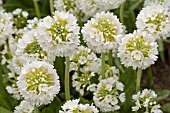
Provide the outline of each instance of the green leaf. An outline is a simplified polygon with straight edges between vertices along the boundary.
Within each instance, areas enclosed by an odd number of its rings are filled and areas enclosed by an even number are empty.
[[[161,110],[164,112],[170,113],[170,103],[167,103],[161,107]]]
[[[159,96],[156,98],[156,102],[157,100],[158,102],[162,100],[167,98],[170,94],[170,91],[168,90],[156,90],[156,94]]]
[[[125,88],[125,90],[128,90],[134,86],[136,78],[136,74],[135,70],[131,69],[133,68],[129,68],[125,70],[125,74],[124,72],[120,77],[120,81],[124,84]]]
[[[42,113],[53,113],[53,112],[50,108],[47,108],[43,109]]]
[[[0,113],[14,113],[12,111],[5,109],[7,108],[0,107]]]
[[[59,76],[60,81],[61,85],[61,89],[64,89],[64,78],[65,68],[65,64],[64,63],[65,59],[61,57],[56,57],[56,59],[54,63],[54,66],[57,71],[57,73]]]

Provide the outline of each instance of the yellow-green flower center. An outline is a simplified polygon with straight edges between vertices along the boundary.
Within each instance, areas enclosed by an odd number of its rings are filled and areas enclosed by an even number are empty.
[[[57,21],[52,24],[51,28],[50,28],[46,30],[52,32],[50,34],[51,36],[53,41],[54,41],[58,44],[60,42],[64,42],[62,41],[67,42],[68,42],[67,37],[68,34],[72,32],[68,30],[66,26],[68,22],[67,20],[63,20],[59,18]]]
[[[111,95],[116,97],[115,93],[117,90],[116,85],[114,89],[113,87],[107,88],[107,85],[109,84],[102,84],[102,88],[101,86],[98,92],[98,96],[100,99],[104,99],[107,95]],[[111,89],[110,90],[110,88],[111,88]]]
[[[47,84],[48,86],[52,86],[54,84],[54,80],[50,74],[48,73],[47,69],[46,69],[42,67],[40,68],[35,68],[31,70],[26,74],[24,75],[26,79],[27,85],[27,90],[30,91],[35,91],[40,92],[39,89],[39,85],[42,84]]]
[[[83,90],[87,85],[91,84],[91,81],[90,81],[92,77],[88,71],[87,71],[83,73],[81,73],[81,75],[77,78],[77,82],[78,80],[82,86]]]
[[[93,27],[95,27],[98,31],[102,33],[102,37],[104,37],[104,42],[114,42],[114,38],[117,34],[117,28],[116,24],[112,23],[112,19],[110,19],[106,17],[102,18],[100,18],[98,19],[98,23],[93,25]],[[96,34],[96,32],[93,33]]]
[[[73,111],[73,113],[93,113],[93,110],[88,109],[88,111],[83,109],[81,111],[77,108],[76,107]]]
[[[148,54],[152,48],[150,44],[151,42],[144,37],[142,36],[138,36],[138,37],[133,39],[133,38],[128,40],[128,42],[126,44],[126,50],[131,51],[129,52],[137,51],[135,50],[140,51],[141,51],[144,57],[148,57],[150,55]]]
[[[32,43],[28,44],[26,48],[24,49],[24,53],[33,54],[39,53],[37,54],[39,54],[39,58],[41,59],[45,59],[43,58],[47,56],[47,53],[44,51],[43,50],[38,43],[37,39],[36,41],[35,39]]]
[[[148,24],[152,24],[156,26],[156,30],[159,31],[160,31],[160,27],[162,26],[162,22],[166,22],[167,18],[165,14],[161,13],[159,13],[155,18],[155,15],[151,15],[153,16],[147,20],[149,21],[145,22]]]
[[[19,15],[14,15],[13,22],[14,20],[14,25],[13,23],[14,28],[20,29],[24,28],[27,24],[27,18],[23,16],[21,15],[23,14],[17,14]]]

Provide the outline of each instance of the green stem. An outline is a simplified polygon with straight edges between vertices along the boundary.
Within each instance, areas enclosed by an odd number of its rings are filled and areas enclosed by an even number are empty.
[[[102,59],[101,66],[101,74],[102,78],[105,78],[105,53],[101,53],[101,61]]]
[[[70,100],[70,91],[69,82],[69,78],[70,64],[70,58],[68,57],[66,57],[66,61],[65,74],[65,94],[66,100]]]
[[[120,20],[123,25],[124,23],[124,19],[123,14],[125,3],[123,3],[120,8]]]
[[[38,107],[35,106],[34,109],[33,113],[39,113],[39,111]]]
[[[54,9],[54,5],[53,0],[50,0],[50,7],[51,15],[53,15]]]
[[[38,18],[40,18],[41,17],[40,13],[39,6],[37,2],[37,0],[33,0],[35,11]]]
[[[152,70],[150,66],[147,70],[147,87],[151,89],[152,88],[153,80]]]
[[[136,86],[136,91],[137,93],[140,89],[140,85],[142,73],[142,69],[139,69],[138,67],[137,73]]]
[[[111,67],[113,64],[113,59],[112,54],[112,50],[110,50],[108,56],[109,60],[108,58],[108,63]]]

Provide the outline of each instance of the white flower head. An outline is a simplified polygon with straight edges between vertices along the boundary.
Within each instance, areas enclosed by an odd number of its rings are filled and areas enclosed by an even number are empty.
[[[99,107],[102,112],[109,112],[113,111],[112,112],[117,110],[121,108],[120,107],[118,104],[121,102],[125,102],[125,94],[124,94],[122,89],[124,89],[124,85],[118,81],[117,82],[118,78],[116,78],[110,77],[112,78],[108,78],[106,79],[100,80],[100,82],[97,87],[97,89],[94,93],[93,99],[96,106]]]
[[[155,39],[157,39],[161,38],[165,39],[170,36],[170,30],[169,32],[170,26],[170,13],[169,8],[160,4],[152,4],[154,5],[150,5],[143,8],[138,15],[137,18],[136,24],[138,29],[146,31],[149,33],[154,35]]]
[[[24,99],[31,103],[36,105],[38,106],[43,104],[47,104],[51,102],[56,95],[57,94],[58,94],[60,90],[60,86],[59,77],[56,72],[56,71],[52,65],[46,62],[42,61],[34,61],[36,62],[29,63],[25,65],[24,66],[21,71],[21,73],[19,77],[18,78],[17,85],[21,95],[25,98]]]
[[[147,110],[144,112],[153,113],[163,113],[160,109],[161,106],[158,104],[157,106],[155,99],[157,96],[155,92],[151,90],[145,89],[141,92],[140,91],[135,95],[133,95],[132,99],[134,100],[135,104],[136,105],[132,107],[132,111],[137,111],[141,108],[145,108]]]
[[[102,10],[108,11],[109,10],[118,8],[125,0],[97,0],[98,5],[102,8]]]
[[[71,13],[75,15],[76,16],[77,16],[80,10],[78,6],[78,2],[77,1],[79,0],[54,0],[54,8],[59,11],[63,11]]]
[[[4,10],[0,10],[0,32],[1,30],[0,35],[0,46],[4,44],[7,38],[10,38],[8,37],[12,36],[13,31],[14,32],[12,28],[13,24],[12,18],[12,14],[10,13],[4,12]]]
[[[34,105],[32,105],[32,103],[27,102],[29,101],[23,100],[20,104],[20,105],[15,107],[14,113],[32,113],[34,109]]]
[[[156,43],[152,35],[145,33],[147,32],[140,31],[136,31],[132,34],[128,34],[124,36],[121,40],[120,45],[119,43],[118,53],[118,57],[120,58],[122,65],[123,63],[125,67],[129,67],[132,66],[134,70],[135,69],[138,68],[145,69],[151,65],[156,61],[158,57],[157,58],[158,53],[157,46],[158,48],[157,41]]]
[[[84,104],[79,104],[79,99],[74,99],[76,100],[70,100],[66,102],[63,106],[60,107],[63,109],[58,112],[61,113],[74,113],[78,112],[93,113],[98,113],[99,112],[97,108],[95,106],[87,104],[83,105]]]
[[[27,11],[23,11],[22,9],[18,8],[16,9],[12,12],[13,16],[13,20],[14,24],[13,25],[14,29],[23,29],[25,26],[26,28],[28,16],[29,15]]]
[[[144,5],[145,6],[157,4],[162,4],[160,5],[168,6],[170,9],[170,0],[145,0]]]
[[[100,66],[100,62],[99,64],[98,59],[96,55],[97,54],[95,54],[89,49],[85,47],[81,46],[79,46],[77,53],[75,55],[71,56],[70,60],[71,62],[71,70],[69,71],[75,71],[72,77],[72,84],[81,95],[84,95],[84,90],[86,90],[86,87],[87,89],[90,84],[91,86],[91,81],[92,77],[96,76],[97,73],[95,68],[99,68]]]
[[[116,16],[112,13],[106,12],[108,13],[102,12],[101,13],[97,13],[94,17],[85,24],[82,30],[82,33],[84,37],[84,40],[87,44],[89,48],[98,53],[104,52],[108,52],[110,50],[114,51],[117,47],[117,42],[115,40],[116,37],[124,33],[123,27],[122,25],[117,18],[117,16]]]
[[[55,56],[52,54],[51,54],[44,50],[43,49],[40,45],[37,39],[37,36],[36,31],[32,30],[33,31],[26,32],[21,39],[18,40],[17,49],[15,53],[22,64],[25,64],[29,62],[36,61],[46,61],[52,64],[55,59]]]
[[[79,37],[79,28],[76,22],[77,22],[77,19],[71,14],[63,12],[56,11],[53,17],[48,16],[38,23],[38,41],[43,49],[49,52],[54,54],[56,56],[70,56],[76,53],[76,48],[77,48],[80,42]]]

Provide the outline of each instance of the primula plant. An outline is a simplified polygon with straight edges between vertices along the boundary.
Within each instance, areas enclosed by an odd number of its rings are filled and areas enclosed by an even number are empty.
[[[31,0],[0,0],[0,113],[108,113],[170,113],[170,104],[166,100],[170,94],[170,90],[166,89],[159,89],[154,87],[155,85],[153,78],[153,67],[158,62],[165,62],[168,57],[164,51],[164,44],[170,43],[170,0]],[[165,72],[160,74],[164,76]],[[168,51],[170,55],[170,50]]]

